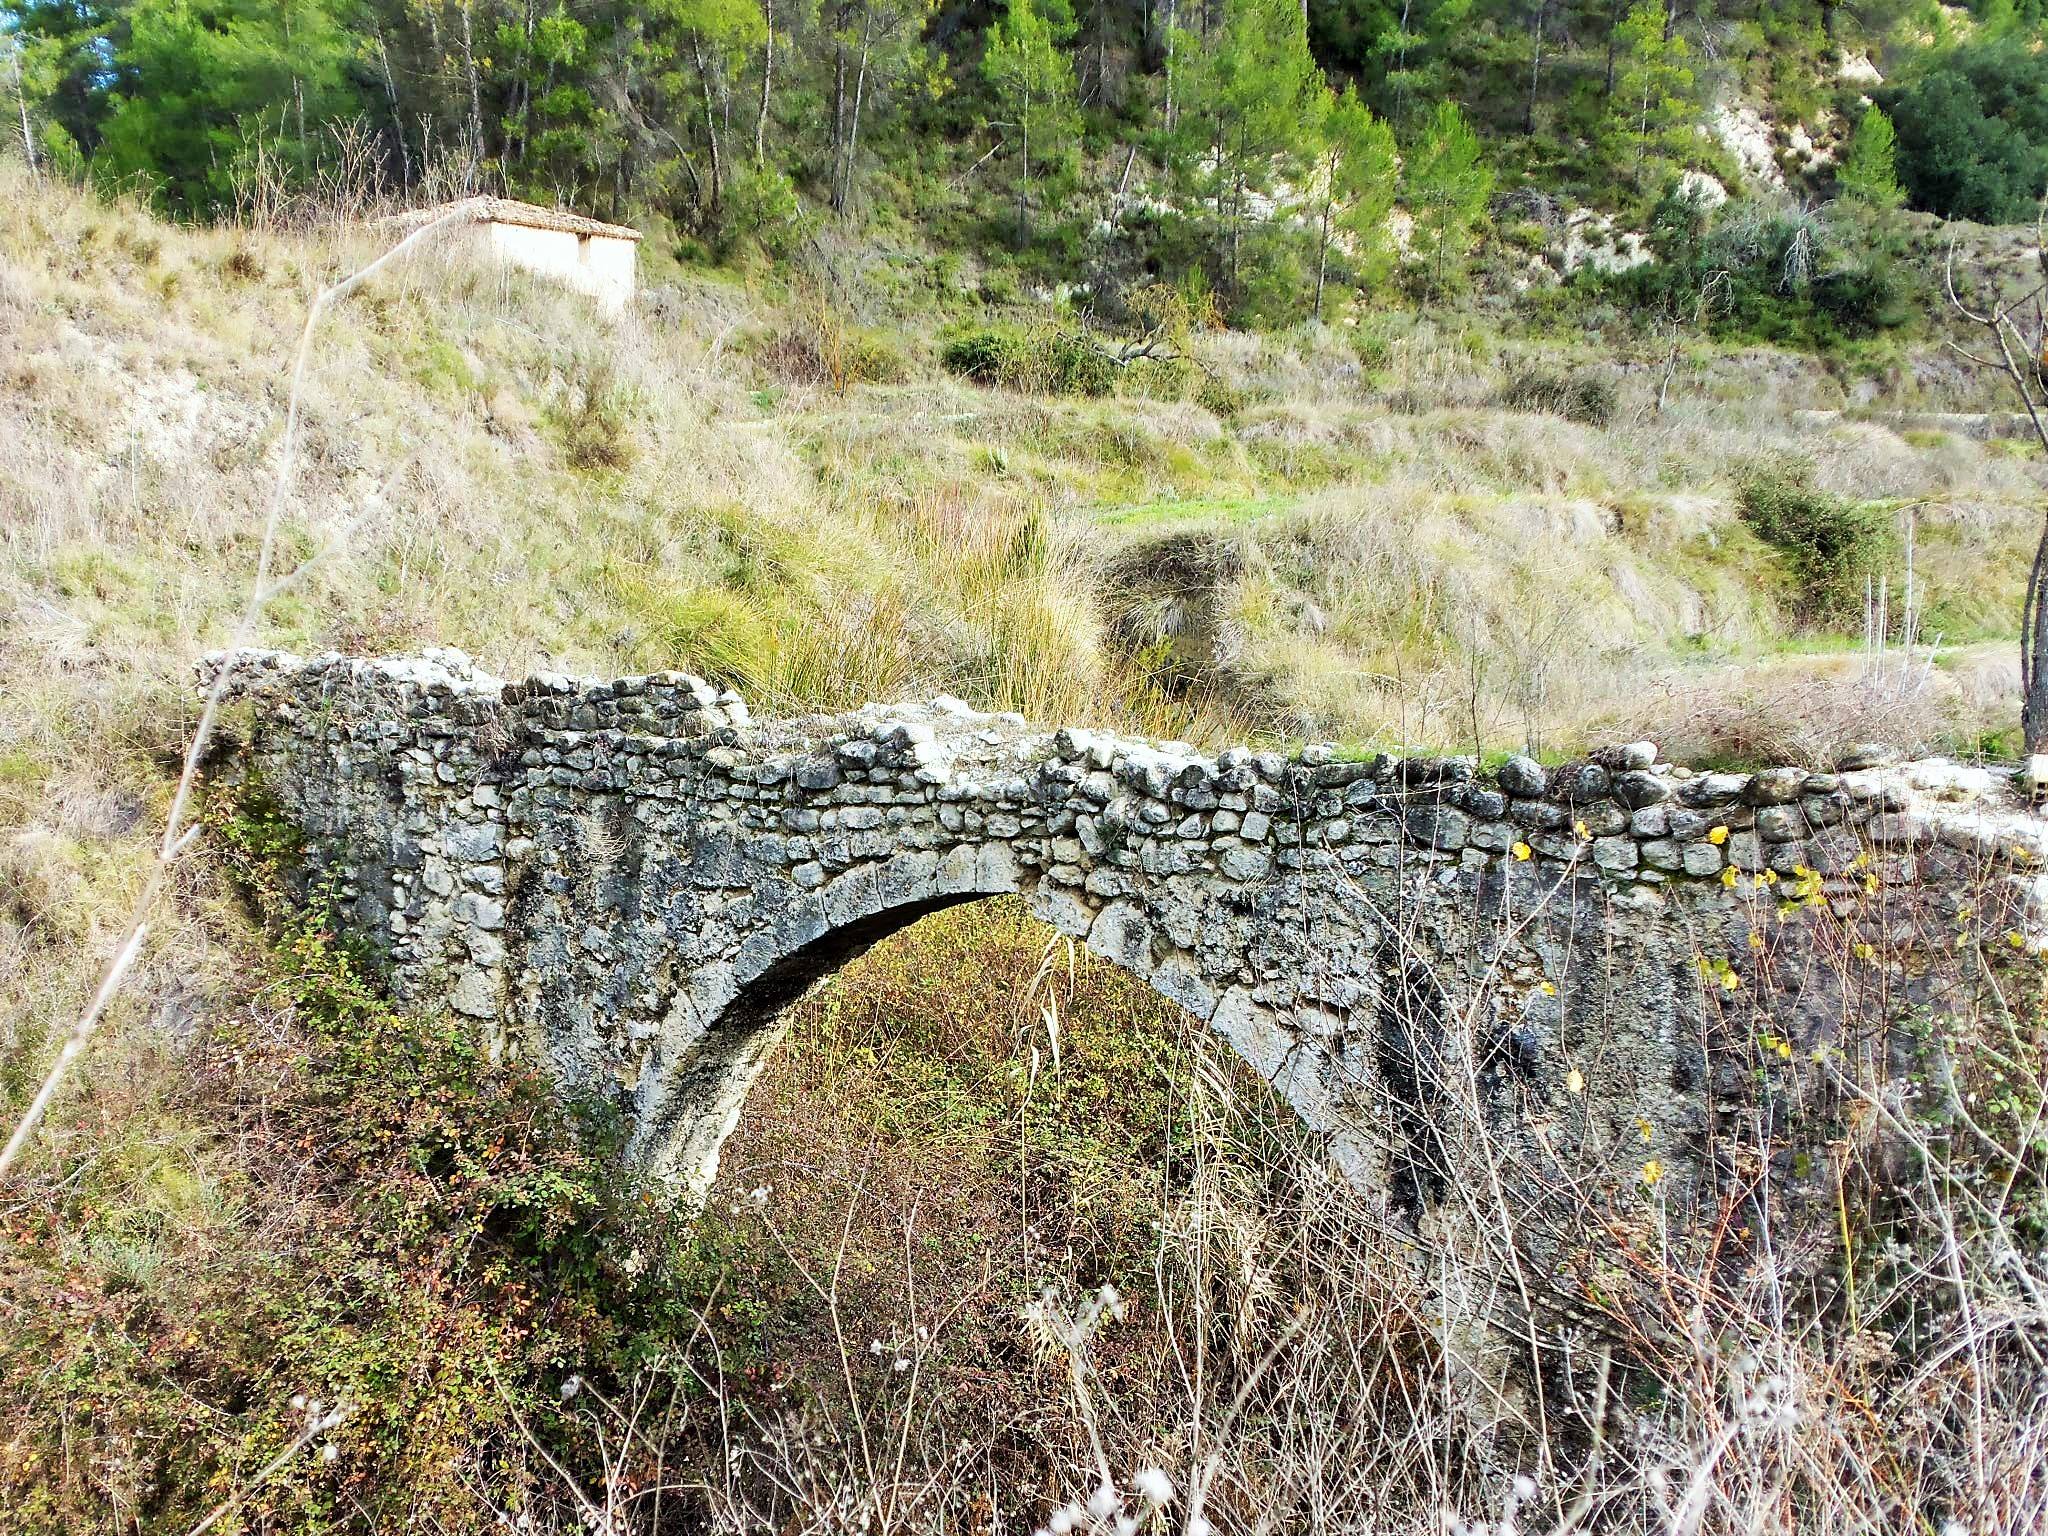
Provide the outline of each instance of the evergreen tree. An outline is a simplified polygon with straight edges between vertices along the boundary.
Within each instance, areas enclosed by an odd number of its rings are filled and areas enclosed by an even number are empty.
[[[1905,198],[1896,173],[1896,136],[1889,119],[1882,110],[1873,105],[1866,109],[1857,126],[1836,178],[1840,195],[1858,205],[1880,213],[1897,209]]]
[[[1314,316],[1322,318],[1330,245],[1338,231],[1347,237],[1359,282],[1373,284],[1385,275],[1390,249],[1388,219],[1395,198],[1398,161],[1393,130],[1366,107],[1351,86],[1339,94],[1327,93],[1322,114],[1322,180]]]
[[[1881,87],[1872,93],[1897,130],[1897,172],[1913,208],[1993,224],[2031,219],[2048,181],[2048,54],[2011,38],[1945,50],[1905,77],[1905,84]]]
[[[835,213],[851,211],[858,176],[863,132],[871,130],[878,111],[898,88],[915,89],[928,80],[934,93],[944,87],[927,73],[932,65],[921,32],[936,0],[830,0],[826,16],[829,50],[821,61],[829,78],[830,201]]]
[[[125,32],[125,7],[116,0],[29,0],[8,10],[0,7],[0,31],[10,32],[13,40],[17,116],[31,119],[30,136],[46,151],[55,141],[75,155],[88,155],[97,144],[107,115],[109,94],[118,84],[124,67],[120,53],[112,44],[117,28]]]
[[[722,207],[727,176],[727,142],[732,114],[731,74],[739,59],[766,39],[766,26],[758,0],[661,0],[648,11],[658,25],[649,29],[646,48],[664,64],[660,81],[673,102],[692,101],[707,165],[695,178],[700,216],[707,221],[716,217]]]
[[[1313,150],[1313,126],[1321,75],[1309,52],[1303,8],[1298,0],[1226,0],[1221,33],[1207,42],[1183,35],[1176,52],[1192,62],[1186,69],[1176,156],[1183,182],[1210,201],[1223,235],[1225,281],[1234,296],[1242,293],[1239,263],[1243,235],[1254,197],[1271,191],[1278,180],[1297,181]]]
[[[1688,158],[1695,146],[1700,115],[1688,44],[1672,27],[1663,0],[1643,0],[1629,11],[1619,30],[1620,73],[1612,103],[1612,126],[1622,154],[1629,160],[1639,186],[1651,183],[1653,169],[1670,160]]]
[[[1381,73],[1378,98],[1393,121],[1404,125],[1410,121],[1417,105],[1448,93],[1448,57],[1450,41],[1469,18],[1473,0],[1400,0],[1391,24],[1378,35],[1372,51]]]
[[[497,60],[509,84],[510,106],[502,122],[508,178],[537,195],[554,188],[577,185],[591,157],[592,140],[599,130],[597,104],[583,82],[582,70],[591,52],[590,31],[558,0],[553,10],[519,23],[504,20],[497,28]]]
[[[1494,184],[1494,172],[1483,163],[1480,143],[1455,101],[1440,102],[1420,145],[1407,161],[1404,190],[1414,219],[1416,235],[1431,266],[1433,291],[1441,296],[1461,272]]]
[[[126,8],[126,37],[119,57],[118,84],[107,95],[108,110],[93,151],[94,172],[111,183],[154,182],[173,209],[204,213],[228,207],[236,194],[236,174],[254,138],[287,167],[311,165],[327,123],[360,110],[363,102],[351,72],[353,42],[331,0],[219,0],[202,8],[185,0],[137,0]]]
[[[1020,239],[1029,235],[1029,202],[1034,172],[1034,148],[1038,156],[1038,172],[1042,175],[1065,157],[1060,145],[1071,143],[1079,128],[1073,64],[1060,49],[1056,21],[1041,10],[1035,0],[1009,0],[1005,13],[991,33],[982,67],[1006,123],[1014,130],[1018,170],[1018,218]]]

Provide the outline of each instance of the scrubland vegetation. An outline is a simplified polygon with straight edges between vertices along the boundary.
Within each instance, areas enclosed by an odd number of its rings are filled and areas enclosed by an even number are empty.
[[[989,27],[872,3],[822,18],[774,6],[663,10],[630,51],[632,7],[435,11],[370,6],[375,48],[337,38],[330,7],[249,8],[218,29],[154,6],[98,77],[100,7],[30,5],[5,35],[34,163],[0,168],[0,1101],[11,1124],[123,934],[194,717],[189,667],[243,605],[280,456],[289,351],[311,293],[388,244],[365,213],[487,183],[645,223],[642,302],[615,320],[537,281],[424,257],[348,298],[315,341],[264,644],[372,652],[457,644],[494,672],[692,670],[744,692],[758,715],[930,696],[1161,736],[1545,755],[1648,734],[1681,761],[1825,763],[1854,740],[2006,758],[2015,752],[2013,641],[2048,475],[1993,385],[1945,352],[1938,277],[1949,238],[1993,287],[2036,260],[2030,241],[1900,209],[2008,219],[2039,191],[2030,17],[1789,8],[1318,6],[1296,39],[1297,7],[1005,9]],[[214,795],[129,984],[0,1202],[0,1531],[2034,1531],[2048,1515],[2042,1412],[2042,975],[2030,957],[1990,974],[1948,933],[1898,932],[1867,956],[1812,903],[1756,919],[1822,925],[1843,1045],[1808,1058],[1710,977],[1738,1075],[1725,1209],[1676,1211],[1648,1168],[1588,1167],[1538,1213],[1500,1209],[1473,1174],[1504,1158],[1477,1103],[1479,997],[1450,1027],[1444,1154],[1464,1204],[1426,1234],[1341,1187],[1265,1088],[1168,1004],[997,903],[928,918],[800,1006],[700,1218],[617,1166],[604,1117],[482,1061],[464,1033],[393,1008],[322,904],[285,894],[296,848],[259,801]],[[1817,126],[1840,160],[1777,166],[1827,208],[1765,194],[1700,127],[1730,82]],[[1654,264],[1545,279],[1580,205],[1642,232]],[[226,38],[197,74],[230,101],[112,89]],[[1852,45],[1900,65],[1869,116],[1832,61]],[[1279,41],[1235,87],[1213,61],[1264,22]],[[873,65],[865,118],[833,86],[848,59]],[[254,109],[298,78],[299,132]],[[1739,197],[1709,209],[1682,171],[1711,171]],[[1276,80],[1319,106],[1275,120]]]

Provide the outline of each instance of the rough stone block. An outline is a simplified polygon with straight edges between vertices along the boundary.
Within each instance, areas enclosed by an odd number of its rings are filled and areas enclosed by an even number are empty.
[[[1610,836],[1596,839],[1593,846],[1594,861],[1600,868],[1612,870],[1630,870],[1635,868],[1638,862],[1638,849],[1633,840],[1624,836]]]
[[[1250,882],[1264,879],[1271,870],[1272,858],[1262,849],[1239,847],[1222,850],[1218,856],[1218,867],[1227,879],[1240,882]]]
[[[1758,811],[1755,831],[1766,843],[1784,843],[1803,838],[1807,831],[1806,819],[1797,807],[1787,804],[1772,804]]]
[[[1679,844],[1673,840],[1660,838],[1646,841],[1640,845],[1639,852],[1643,861],[1657,869],[1676,872],[1684,867],[1683,854]]]

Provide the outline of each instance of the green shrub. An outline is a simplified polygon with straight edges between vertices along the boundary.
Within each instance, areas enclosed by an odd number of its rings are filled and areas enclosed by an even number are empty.
[[[1197,386],[1194,399],[1196,403],[1220,418],[1231,418],[1242,410],[1248,402],[1246,393],[1213,373],[1204,372]]]
[[[637,452],[630,421],[637,402],[633,389],[620,380],[611,363],[599,358],[578,362],[564,396],[550,413],[568,463],[580,471],[613,472],[629,468]]]
[[[1500,402],[1506,409],[1552,415],[1588,425],[1605,426],[1612,420],[1617,404],[1616,387],[1610,379],[1585,372],[1562,376],[1539,372],[1523,372],[1510,376],[1499,397]]]
[[[135,1097],[75,1171],[11,1211],[5,1237],[10,1326],[0,1333],[0,1373],[11,1440],[0,1480],[0,1530],[195,1529],[229,1509],[233,1531],[474,1530],[477,1501],[511,1508],[544,1492],[514,1471],[533,1453],[588,1479],[595,1449],[559,1386],[571,1369],[608,1395],[662,1342],[687,1337],[693,1322],[685,1214],[620,1169],[618,1117],[565,1097],[532,1063],[495,1064],[461,1020],[396,1008],[333,921],[333,894],[304,864],[297,831],[257,789],[212,788],[201,806],[212,855],[270,939],[244,969],[253,995],[221,1009],[182,1051],[178,1095]],[[136,1475],[124,1482],[42,1474],[69,1455],[104,1466],[140,1447]],[[339,1419],[305,1447],[309,1397],[339,1407]],[[147,1519],[125,1520],[121,1494],[145,1478]],[[195,1387],[209,1394],[203,1421],[194,1415]],[[276,1475],[248,1473],[276,1455]]]
[[[778,381],[797,386],[830,388],[835,394],[859,384],[890,384],[903,382],[909,375],[909,362],[899,348],[884,335],[851,327],[837,311],[820,300],[795,322],[773,333],[748,339],[747,348]]]
[[[1090,396],[1104,396],[1114,392],[1121,369],[1118,363],[1099,345],[1084,334],[1059,329],[1037,338],[1032,360],[1039,378],[1039,386],[1044,392]]]
[[[1739,512],[1746,526],[1783,556],[1797,589],[1800,612],[1808,621],[1843,621],[1860,612],[1868,578],[1881,576],[1893,552],[1894,536],[1890,521],[1882,511],[1823,492],[1812,485],[1810,464],[1789,459],[1769,465],[1746,478],[1739,490]]]
[[[996,326],[978,326],[954,334],[942,344],[941,362],[948,371],[978,383],[1040,393],[1095,396],[1113,394],[1122,370],[1113,356],[1087,334],[1060,326],[1027,332]]]
[[[784,258],[797,248],[808,229],[795,188],[786,173],[776,169],[745,167],[736,172],[728,186],[719,243],[728,248],[740,239],[754,239],[770,257]]]
[[[1126,393],[1147,399],[1176,401],[1186,399],[1196,379],[1194,366],[1180,357],[1139,358],[1124,368],[1124,386]]]
[[[909,374],[909,365],[901,351],[887,338],[872,332],[851,332],[845,337],[841,352],[841,370],[847,383],[892,384],[905,382]]]
[[[1018,374],[1025,349],[1022,337],[1012,330],[993,327],[976,327],[953,335],[944,341],[940,355],[942,365],[951,373],[978,383],[993,386],[1011,383]]]

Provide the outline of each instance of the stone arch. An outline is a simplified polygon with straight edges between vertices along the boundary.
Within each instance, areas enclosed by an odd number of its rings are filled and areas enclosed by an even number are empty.
[[[781,908],[765,917],[730,962],[692,973],[666,1012],[662,1030],[662,1062],[657,1066],[632,1151],[651,1168],[701,1192],[715,1178],[719,1150],[736,1126],[749,1091],[779,1044],[786,1010],[819,983],[884,940],[925,917],[953,907],[1024,892],[1013,862],[979,856],[957,860],[942,882],[937,860],[922,854],[905,854],[878,866],[864,866],[814,893],[792,892]]]
[[[1214,893],[1186,882],[1094,902],[1017,860],[1007,842],[958,843],[942,855],[921,849],[857,867],[812,892],[787,891],[781,902],[756,914],[755,926],[729,963],[695,967],[664,1021],[658,1062],[650,1068],[634,1151],[650,1167],[701,1192],[716,1175],[718,1150],[738,1125],[748,1093],[780,1044],[783,1013],[813,986],[882,941],[936,911],[1004,896],[1021,896],[1031,916],[1139,980],[1215,1033],[1267,1086],[1285,1098],[1310,1130],[1323,1136],[1333,1160],[1357,1182],[1381,1180],[1384,1162],[1341,1102],[1374,1065],[1368,1052],[1350,1066],[1351,1083],[1332,1081],[1346,1070],[1329,1044],[1347,1028],[1350,1005],[1376,996],[1378,977],[1290,1008],[1273,1007],[1244,977],[1233,952],[1220,976],[1204,969],[1202,954],[1175,942],[1215,920],[1201,908]]]
[[[634,1151],[650,1166],[700,1190],[715,1176],[718,1150],[739,1121],[747,1094],[779,1045],[784,1012],[817,984],[874,946],[926,917],[954,907],[1007,896],[1020,897],[1031,916],[1126,971],[1208,1024],[1215,1004],[1173,980],[1182,973],[1170,970],[1162,986],[1150,922],[1137,902],[1123,901],[1099,912],[1015,859],[1006,842],[957,843],[943,855],[921,849],[853,868],[814,891],[786,890],[782,901],[757,914],[753,929],[729,963],[695,968],[663,1021],[661,1061],[654,1069]]]

